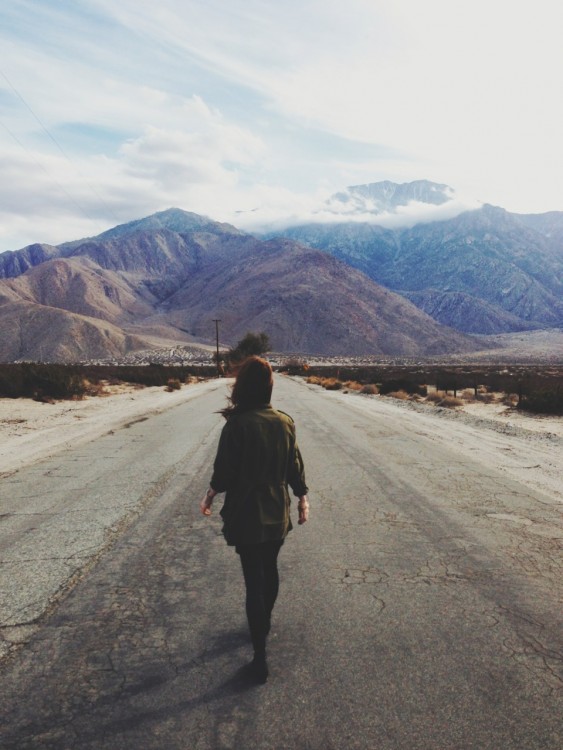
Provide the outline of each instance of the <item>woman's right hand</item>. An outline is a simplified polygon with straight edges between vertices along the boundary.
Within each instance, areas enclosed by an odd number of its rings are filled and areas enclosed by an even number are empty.
[[[206,516],[210,516],[212,512],[211,508],[216,492],[210,488],[206,493],[202,499],[200,503],[200,509],[202,514]]]

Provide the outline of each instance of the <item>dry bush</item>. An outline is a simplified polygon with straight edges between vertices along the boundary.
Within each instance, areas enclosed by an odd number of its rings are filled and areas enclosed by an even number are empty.
[[[364,384],[361,389],[361,393],[373,395],[376,395],[380,392],[375,384]]]
[[[33,400],[37,402],[51,404],[55,404],[56,402],[54,398],[45,394],[38,390],[32,397]]]
[[[518,405],[519,409],[536,413],[556,415],[563,416],[563,391],[558,387],[553,389],[539,390],[526,396]]]
[[[84,376],[77,367],[68,365],[31,363],[0,364],[0,397],[13,398],[30,398],[47,403],[51,403],[55,400],[82,398],[85,393],[86,387]]]
[[[179,379],[175,378],[170,378],[167,382],[167,384],[165,388],[166,391],[170,392],[181,389],[181,383]]]
[[[318,385],[322,385],[322,380],[323,379],[318,376],[313,375],[306,377],[306,382],[310,384]]]
[[[409,394],[405,391],[404,390],[401,390],[397,391],[393,391],[386,394],[384,394],[390,397],[401,400],[409,400],[410,398]]]
[[[346,392],[351,391],[366,393],[377,394],[378,392],[377,386],[373,385],[363,385],[357,381],[353,380],[342,381],[335,377],[326,377],[311,375],[306,378],[307,383],[321,386],[327,390],[335,391],[345,388]]]
[[[327,390],[341,390],[343,386],[343,383],[335,378],[327,378],[323,379],[322,386]]]
[[[361,385],[363,384],[356,382],[358,381],[345,381],[343,385],[347,388],[352,391],[361,391],[363,386]]]
[[[478,400],[483,403],[489,404],[494,403],[498,400],[497,394],[486,391],[479,394]]]
[[[427,394],[426,401],[433,403],[440,403],[445,397],[445,392],[435,390]]]
[[[477,390],[476,400],[482,403],[487,403],[485,404],[493,403],[498,400],[499,396],[490,386],[480,385]]]
[[[388,395],[392,392],[404,391],[411,395],[417,393],[423,396],[427,396],[427,386],[419,384],[419,383],[412,379],[404,377],[397,378],[393,378],[382,381],[379,387],[379,392],[383,395]]]
[[[475,394],[474,389],[469,388],[465,388],[459,395],[459,397],[464,400],[462,401],[469,402],[474,402],[475,400]]]
[[[463,400],[448,394],[443,391],[433,391],[427,395],[426,402],[434,403],[438,406],[447,407],[449,408],[463,405]]]
[[[510,407],[514,407],[518,406],[519,398],[518,394],[511,393],[509,394],[505,394],[502,400],[503,404]]]
[[[309,370],[309,366],[305,360],[299,357],[290,357],[284,361],[281,366],[282,367],[282,371],[290,375],[302,375]]]
[[[105,381],[100,381],[96,383],[92,383],[88,380],[86,378],[84,382],[85,386],[85,395],[93,397],[105,397],[111,395],[111,391],[107,390],[109,384]]]
[[[445,395],[443,399],[439,403],[440,406],[450,408],[461,406],[463,405],[462,399],[449,395]]]

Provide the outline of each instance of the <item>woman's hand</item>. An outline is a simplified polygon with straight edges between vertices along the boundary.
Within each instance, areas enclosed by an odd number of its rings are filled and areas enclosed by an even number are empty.
[[[200,509],[202,514],[206,516],[211,515],[212,511],[212,507],[213,499],[217,493],[211,488],[207,490],[207,491],[200,503]]]
[[[298,506],[299,518],[298,523],[301,525],[305,523],[308,519],[309,515],[309,507],[307,495],[305,495],[299,498]]]

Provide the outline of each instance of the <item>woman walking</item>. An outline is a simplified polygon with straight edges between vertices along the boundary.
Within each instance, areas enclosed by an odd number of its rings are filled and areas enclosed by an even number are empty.
[[[251,669],[257,681],[266,682],[268,675],[266,656],[266,639],[270,629],[271,616],[278,592],[279,583],[277,556],[286,536],[291,529],[289,486],[298,500],[299,524],[307,522],[309,509],[303,462],[296,440],[294,422],[290,416],[273,408],[270,403],[273,385],[272,367],[265,359],[254,356],[244,361],[237,374],[230,398],[230,406],[222,411],[227,421],[222,430],[209,489],[200,503],[202,514],[210,515],[215,494],[227,492],[221,513],[226,544],[234,546],[240,557],[246,588],[246,610],[254,654]]]

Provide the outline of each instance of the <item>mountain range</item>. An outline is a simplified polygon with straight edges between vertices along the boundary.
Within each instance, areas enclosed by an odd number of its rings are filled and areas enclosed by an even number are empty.
[[[257,237],[181,209],[171,209],[116,227],[100,235],[55,246],[37,244],[0,255],[0,362],[27,359],[74,361],[123,356],[126,352],[162,345],[210,343],[214,337],[214,319],[221,319],[221,339],[230,346],[248,331],[267,331],[275,351],[329,355],[358,355],[421,356],[471,352],[485,345],[468,334],[526,330],[562,326],[563,213],[515,215],[489,205],[448,219],[392,229],[377,225],[377,215],[397,211],[413,202],[441,207],[453,199],[453,191],[445,185],[419,181],[402,185],[387,182],[349,188],[329,202],[339,213],[373,214],[373,220],[312,223]]]
[[[563,212],[534,215],[517,215],[489,205],[463,212],[447,220],[419,223],[411,227],[390,229],[371,222],[344,221],[293,226],[280,231],[267,233],[265,237],[283,236],[326,252],[360,270],[374,281],[404,296],[441,323],[467,333],[492,334],[563,326]],[[436,186],[435,196],[447,196],[440,186]]]

